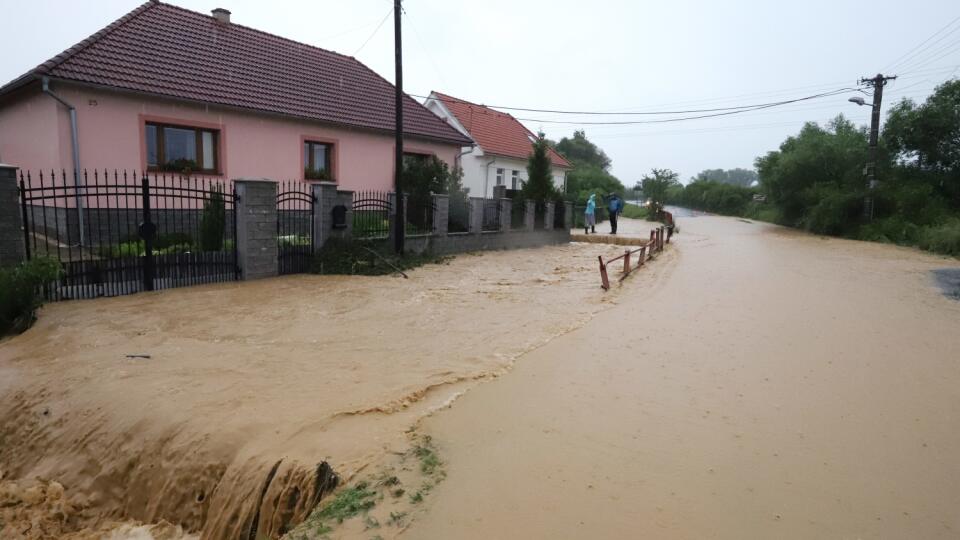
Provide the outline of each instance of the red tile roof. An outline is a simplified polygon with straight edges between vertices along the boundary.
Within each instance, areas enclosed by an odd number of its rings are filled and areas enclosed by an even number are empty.
[[[42,76],[163,96],[293,116],[341,125],[394,132],[394,86],[354,58],[290,40],[236,24],[217,22],[214,17],[150,0],[90,37],[0,89],[1,95]],[[469,144],[469,140],[413,99],[406,96],[404,103],[404,131],[407,135],[460,144]]]
[[[527,159],[532,150],[532,139],[536,136],[511,115],[434,91],[430,96],[439,100],[454,116],[486,153],[521,159]],[[559,167],[570,168],[570,163],[561,155],[551,148],[549,152],[552,164]]]

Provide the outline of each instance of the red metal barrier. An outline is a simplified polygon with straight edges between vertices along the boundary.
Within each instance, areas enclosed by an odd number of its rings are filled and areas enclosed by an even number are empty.
[[[605,290],[609,290],[610,286],[607,268],[613,262],[623,259],[623,269],[619,281],[623,281],[630,273],[644,265],[645,261],[653,258],[654,252],[663,250],[663,228],[650,230],[650,238],[648,242],[640,247],[632,250],[626,249],[623,254],[608,260],[604,261],[602,256],[598,256],[599,267],[601,278],[601,287]],[[631,256],[635,253],[639,253],[639,259],[635,266],[631,266]]]

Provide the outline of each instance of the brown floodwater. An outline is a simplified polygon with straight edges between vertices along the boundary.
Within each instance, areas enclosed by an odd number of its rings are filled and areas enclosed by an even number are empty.
[[[467,255],[410,272],[410,278],[297,275],[254,282],[209,285],[122,297],[49,304],[42,309],[38,323],[25,334],[0,342],[0,511],[4,538],[100,538],[105,530],[132,538],[203,533],[204,538],[247,538],[252,532],[274,536],[303,519],[321,496],[392,449],[408,444],[403,433],[421,417],[446,405],[469,388],[507,372],[519,356],[588,322],[595,314],[612,306],[617,296],[600,292],[596,256],[616,254],[617,248],[572,244],[535,249]]]
[[[467,538],[960,538],[960,302],[940,293],[931,271],[959,267],[958,261],[903,248],[817,237],[765,224],[720,217],[679,219],[680,233],[660,260],[623,284],[615,307],[522,357],[509,375],[473,389],[450,407],[421,422],[420,430],[431,435],[446,463],[448,475],[402,536],[410,539]]]

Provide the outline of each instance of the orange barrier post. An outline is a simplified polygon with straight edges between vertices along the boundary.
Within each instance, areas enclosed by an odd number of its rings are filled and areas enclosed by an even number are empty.
[[[601,286],[604,290],[608,290],[610,287],[608,278],[605,264],[604,264],[602,256],[598,256],[599,263],[600,267],[601,281]]]

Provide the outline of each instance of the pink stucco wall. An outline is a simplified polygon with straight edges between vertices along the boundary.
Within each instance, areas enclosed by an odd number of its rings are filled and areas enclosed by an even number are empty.
[[[267,178],[275,180],[303,179],[302,148],[304,139],[334,142],[333,167],[335,179],[342,189],[392,189],[394,167],[394,140],[392,135],[261,114],[57,83],[51,88],[77,108],[81,161],[82,168],[142,170],[145,166],[144,122],[152,121],[220,129],[221,172],[224,179],[249,178]],[[68,110],[36,89],[0,104],[0,160],[28,170],[72,168]],[[459,147],[455,144],[443,144],[407,137],[404,151],[431,153],[453,166]]]

